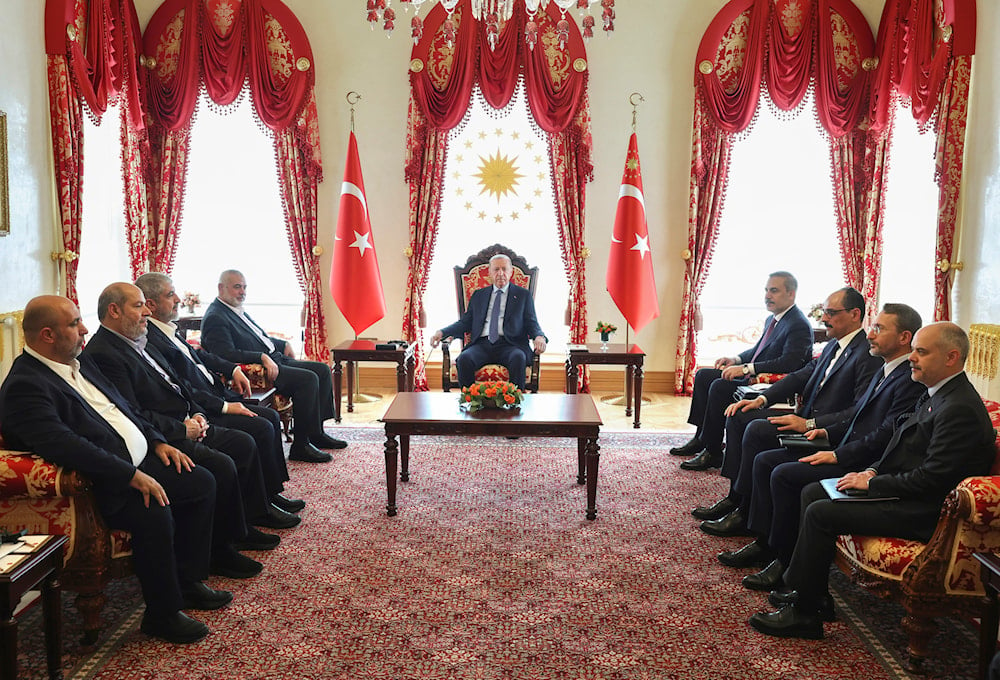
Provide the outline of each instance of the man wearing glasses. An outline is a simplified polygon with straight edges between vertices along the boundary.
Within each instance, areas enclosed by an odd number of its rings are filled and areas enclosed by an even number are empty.
[[[727,445],[721,474],[732,481],[730,494],[712,506],[694,509],[693,514],[699,518],[707,516],[701,527],[706,533],[722,536],[743,535],[746,531],[746,516],[739,508],[740,497],[733,487],[741,466],[744,436],[756,440],[755,451],[779,448],[777,433],[782,432],[791,433],[826,427],[846,418],[867,389],[872,376],[884,361],[868,352],[868,340],[861,327],[866,307],[864,298],[855,288],[847,287],[834,292],[826,299],[821,319],[830,340],[820,355],[802,368],[786,376],[752,400],[740,400],[726,408],[726,437]],[[768,406],[785,403],[796,394],[801,397],[801,405],[792,413]]]

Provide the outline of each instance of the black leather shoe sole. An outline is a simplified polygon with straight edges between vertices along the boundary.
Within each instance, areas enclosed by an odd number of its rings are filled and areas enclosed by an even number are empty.
[[[183,600],[183,609],[204,610],[202,611],[216,610],[226,606],[232,601],[233,597],[231,592],[223,590],[215,590],[203,584],[199,584],[203,587],[186,591],[182,590]]]
[[[816,617],[809,617],[799,616],[794,613],[794,606],[789,605],[774,613],[759,613],[752,616],[747,622],[758,631],[767,635],[780,638],[823,639],[824,635],[822,622]]]
[[[228,578],[237,579],[247,579],[255,577],[262,571],[263,565],[256,561],[241,555],[247,562],[242,561],[238,563],[232,562],[219,563],[213,562],[210,566],[209,570],[211,574]]]
[[[300,499],[290,499],[281,494],[275,494],[270,500],[272,504],[286,512],[293,513],[299,512],[305,508],[306,502]]]
[[[780,608],[790,604],[795,604],[798,600],[798,592],[793,590],[787,591],[779,591],[775,590],[770,593],[768,597],[768,602],[776,608]],[[836,616],[835,607],[831,596],[827,593],[821,599],[816,611],[817,615],[823,622],[832,622],[836,621]]]
[[[783,584],[783,577],[784,567],[776,559],[759,572],[745,576],[742,580],[742,585],[751,590],[767,592],[779,589]]]
[[[721,563],[726,566],[736,568],[758,567],[766,565],[772,561],[772,557],[768,550],[763,547],[756,540],[734,551],[725,551],[718,554],[718,558]]]
[[[297,526],[301,523],[301,517],[296,515],[282,510],[276,507],[272,507],[267,514],[253,519],[250,523],[255,526],[273,529],[288,529]]]
[[[728,497],[726,497],[711,506],[702,506],[694,508],[690,513],[696,518],[702,520],[716,520],[721,519],[738,508],[738,505]]]
[[[307,448],[297,448],[293,445],[289,453],[289,460],[302,462],[319,463],[328,462],[332,461],[333,456],[328,453],[311,446]]]
[[[744,517],[739,510],[735,510],[724,517],[718,520],[703,521],[699,526],[702,531],[710,535],[722,537],[741,536],[749,536],[753,534],[748,530]]]
[[[706,450],[689,460],[680,463],[680,468],[685,470],[694,471],[702,471],[714,468],[721,468],[723,461],[723,454],[711,454]]]
[[[704,447],[700,440],[696,438],[692,438],[689,442],[681,446],[669,449],[669,454],[676,456],[692,456],[698,453],[704,449]]]
[[[324,449],[342,449],[347,447],[347,442],[339,439],[324,435],[315,439],[310,438],[310,443],[319,448]]]
[[[238,551],[248,550],[259,551],[273,550],[280,545],[281,540],[279,536],[262,532],[253,527],[249,527],[247,538],[233,542],[233,547]]]

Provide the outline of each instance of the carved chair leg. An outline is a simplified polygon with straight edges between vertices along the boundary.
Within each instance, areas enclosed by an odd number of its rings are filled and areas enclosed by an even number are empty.
[[[936,632],[938,627],[934,620],[925,616],[920,616],[909,611],[902,619],[902,627],[908,637],[908,657],[907,670],[914,672],[920,672],[923,660],[928,656],[928,649],[930,640]]]
[[[106,603],[106,597],[101,589],[95,592],[80,592],[75,602],[76,607],[83,619],[84,625],[84,634],[81,640],[81,646],[91,646],[96,643],[101,629],[101,613]]]

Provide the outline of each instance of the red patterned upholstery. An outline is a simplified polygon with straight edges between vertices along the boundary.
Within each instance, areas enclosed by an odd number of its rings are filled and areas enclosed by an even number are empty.
[[[27,529],[30,534],[67,535],[62,583],[66,589],[79,593],[75,605],[84,618],[85,644],[91,644],[96,641],[100,627],[100,614],[105,601],[104,586],[112,579],[131,573],[131,537],[127,532],[110,532],[97,512],[88,481],[75,472],[58,467],[31,453],[3,450],[3,442],[0,438],[0,528],[9,531]]]
[[[981,616],[985,610],[984,588],[979,576],[979,563],[972,557],[975,552],[996,552],[1000,546],[1000,438],[997,439],[997,454],[990,476],[965,478],[946,498],[935,533],[927,544],[895,538],[856,536],[842,536],[838,539],[836,560],[839,567],[855,581],[882,597],[901,601],[907,613],[902,625],[908,634],[910,660],[918,668],[921,659],[927,656],[927,647],[936,627],[932,618],[938,616]],[[995,428],[1000,426],[1000,403],[984,400]]]

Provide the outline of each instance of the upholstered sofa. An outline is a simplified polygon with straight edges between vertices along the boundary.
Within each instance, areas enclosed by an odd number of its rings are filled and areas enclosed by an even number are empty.
[[[96,509],[89,482],[80,474],[51,464],[30,453],[6,450],[0,437],[0,527],[9,532],[25,529],[32,534],[66,535],[65,564],[61,580],[64,589],[77,593],[75,604],[84,622],[84,645],[96,643],[101,626],[101,612],[106,601],[104,589],[111,580],[131,573],[131,536],[126,532],[109,530]]]
[[[919,670],[921,662],[928,654],[928,645],[937,627],[932,618],[943,616],[981,617],[987,610],[988,602],[980,576],[979,563],[972,557],[975,552],[1000,552],[1000,437],[997,439],[997,456],[990,476],[972,477],[963,480],[946,498],[935,533],[927,544],[902,539],[853,535],[838,538],[836,563],[856,583],[882,597],[900,602],[905,610],[902,626],[908,637],[908,651],[911,670]],[[984,400],[995,428],[1000,424],[1000,403]]]

